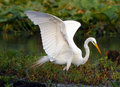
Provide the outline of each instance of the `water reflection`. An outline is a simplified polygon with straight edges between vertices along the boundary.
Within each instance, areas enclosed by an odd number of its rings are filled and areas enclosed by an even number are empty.
[[[24,34],[5,34],[1,33],[0,36],[0,51],[10,51],[8,50],[17,51],[21,51],[25,53],[23,54],[35,55],[39,56],[42,51],[43,51],[40,35],[38,34],[34,35]],[[100,38],[96,38],[99,46],[101,50],[102,54],[102,56],[98,53],[97,49],[91,44],[89,44],[90,49],[91,51],[90,58],[91,62],[93,60],[97,60],[97,58],[99,58],[105,55],[106,50],[115,50],[120,51],[120,37],[102,37]],[[74,40],[77,46],[82,50],[83,54],[84,57],[85,53],[83,45],[84,41],[87,38],[84,38],[80,40],[79,41],[76,37]]]
[[[0,34],[0,51],[21,51],[25,54],[31,54],[34,55],[32,54],[37,55],[39,56],[40,54],[43,50],[42,51],[41,39],[39,34],[37,35],[22,34]]]

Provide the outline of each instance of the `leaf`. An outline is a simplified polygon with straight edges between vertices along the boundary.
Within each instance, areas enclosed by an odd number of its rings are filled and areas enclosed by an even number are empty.
[[[103,13],[112,21],[113,20],[115,20],[116,21],[118,17],[118,13],[117,15],[116,12],[118,8],[117,8],[114,6],[108,6],[106,10],[105,9]]]
[[[118,87],[118,82],[114,82],[110,81],[112,86],[114,87]]]
[[[86,11],[84,15],[82,16],[82,20],[87,23],[87,21],[88,23],[91,18],[92,20],[91,13],[90,11]]]
[[[98,9],[97,8],[99,5],[99,0],[81,0],[81,3],[82,7],[88,10],[90,10],[92,8]]]

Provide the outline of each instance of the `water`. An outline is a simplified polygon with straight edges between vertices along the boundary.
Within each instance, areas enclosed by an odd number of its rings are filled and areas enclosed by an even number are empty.
[[[3,51],[21,51],[25,54],[31,55],[35,55],[40,56],[40,53],[44,51],[43,50],[41,39],[39,34],[34,35],[24,34],[5,34],[1,33],[0,36],[0,49],[1,53]],[[120,37],[102,37],[100,38],[96,38],[99,46],[101,50],[102,54],[103,55],[100,55],[95,47],[90,43],[89,45],[91,53],[90,54],[90,58],[91,62],[93,60],[97,60],[97,58],[99,58],[103,56],[105,56],[105,52],[108,50],[116,50],[120,52]],[[83,55],[84,57],[85,53],[83,45],[85,38],[81,40],[79,40],[75,39],[76,45],[83,51]]]
[[[0,37],[0,51],[21,51],[25,54],[28,55],[26,54],[31,55],[35,55],[39,56],[42,51],[43,51],[42,46],[41,39],[39,34],[35,35],[32,35],[32,36],[26,33],[24,34],[2,34],[1,32]]]

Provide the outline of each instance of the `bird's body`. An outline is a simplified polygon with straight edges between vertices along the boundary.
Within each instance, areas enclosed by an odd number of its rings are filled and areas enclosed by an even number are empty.
[[[35,25],[39,25],[41,33],[42,39],[43,48],[45,51],[47,55],[47,56],[42,57],[41,59],[37,61],[35,65],[42,65],[42,64],[50,61],[56,64],[66,64],[66,68],[65,66],[64,70],[68,70],[71,64],[72,63],[78,66],[82,64],[86,63],[87,59],[88,60],[90,52],[88,45],[89,42],[92,42],[97,48],[99,52],[100,52],[99,48],[98,48],[96,40],[92,37],[90,37],[85,41],[84,45],[86,53],[85,57],[82,57],[82,52],[75,44],[73,40],[73,38],[76,32],[81,25],[79,22],[71,20],[63,21],[60,19],[52,15],[44,13],[32,11],[26,11],[25,14],[33,21]]]

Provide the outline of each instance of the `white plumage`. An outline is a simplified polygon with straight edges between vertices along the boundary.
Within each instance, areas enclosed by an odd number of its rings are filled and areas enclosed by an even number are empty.
[[[57,64],[67,64],[67,65],[64,69],[64,70],[68,70],[71,64],[72,63],[78,66],[81,64],[83,64],[87,61],[89,57],[89,53],[88,42],[92,42],[97,48],[99,51],[100,53],[100,51],[96,43],[97,43],[95,39],[91,37],[89,38],[85,41],[86,55],[83,59],[82,54],[82,53],[80,49],[76,46],[73,40],[73,38],[76,32],[81,25],[79,22],[71,20],[63,21],[60,19],[52,15],[40,12],[30,11],[26,11],[25,14],[33,21],[35,25],[39,25],[41,33],[42,38],[42,42],[43,46],[44,49],[47,54],[47,56],[45,56],[36,62],[36,65],[41,65],[46,62],[50,61]]]

